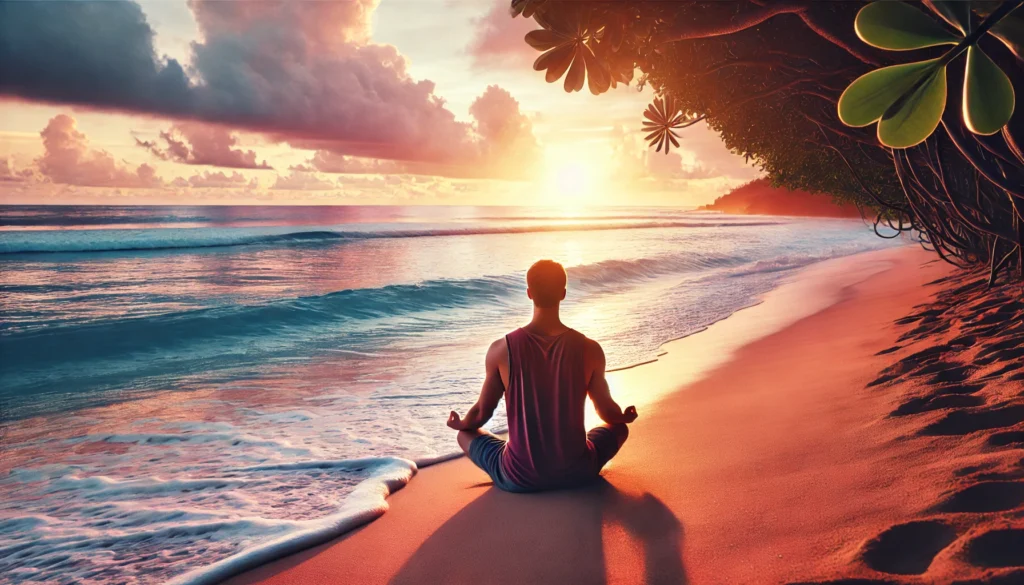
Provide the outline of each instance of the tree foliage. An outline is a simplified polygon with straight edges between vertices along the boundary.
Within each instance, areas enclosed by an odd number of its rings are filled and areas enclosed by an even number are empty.
[[[528,34],[527,42],[546,51],[535,65],[553,83],[569,72],[563,85],[569,91],[588,87],[595,95],[636,78],[638,87],[650,87],[660,101],[648,109],[647,137],[659,150],[686,138],[677,132],[690,122],[705,120],[731,150],[756,162],[777,185],[829,194],[872,212],[879,236],[912,231],[945,259],[960,266],[988,265],[994,275],[1003,268],[1024,277],[1024,115],[1013,116],[1024,89],[1024,9],[1017,10],[1024,1],[929,1],[924,3],[792,0],[680,0],[674,1],[512,0],[512,14],[535,19],[542,32]],[[573,46],[555,59],[553,38]]]

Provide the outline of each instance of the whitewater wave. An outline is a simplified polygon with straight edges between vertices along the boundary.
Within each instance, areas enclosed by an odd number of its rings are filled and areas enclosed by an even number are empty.
[[[387,497],[407,484],[417,472],[417,465],[413,462],[397,458],[383,458],[372,478],[361,483],[348,495],[342,508],[335,514],[316,520],[292,522],[292,529],[277,538],[257,545],[212,564],[191,571],[169,581],[168,585],[214,585],[232,576],[274,560],[326,542],[374,520],[384,514],[388,508]]]
[[[124,229],[0,232],[0,254],[63,253],[130,251],[147,251],[256,245],[280,245],[310,243],[326,243],[351,240],[501,234],[632,229],[742,227],[777,225],[779,221],[721,221],[595,221],[493,226],[469,225],[462,227],[441,226],[434,224],[388,224],[346,224],[343,229],[330,226],[297,228],[170,228],[129,230]]]
[[[407,484],[421,465],[395,456],[349,460],[327,460],[255,466],[228,470],[224,477],[185,480],[152,478],[121,481],[104,477],[65,477],[57,481],[57,491],[74,490],[73,497],[103,530],[67,534],[61,528],[61,519],[38,513],[0,520],[0,566],[0,572],[16,580],[22,578],[42,582],[51,579],[85,581],[103,574],[146,575],[146,579],[166,580],[175,585],[195,585],[212,584],[256,566],[327,541],[352,530],[382,515],[389,508],[385,498]],[[367,477],[355,485],[332,512],[318,518],[294,520],[257,516],[237,517],[200,511],[179,498],[172,507],[161,507],[159,496],[180,498],[227,487],[268,482],[259,476],[268,473],[302,472],[311,470],[363,473]],[[173,545],[188,543],[200,548],[188,552],[194,570],[174,576],[174,564],[161,563],[149,568],[147,561],[161,558],[159,553],[136,559],[124,552],[143,550],[165,551]],[[205,565],[210,543],[221,543],[220,559]],[[99,568],[88,560],[101,551],[115,555]],[[127,499],[139,502],[130,506],[119,502]],[[248,545],[254,539],[265,539],[255,546]]]

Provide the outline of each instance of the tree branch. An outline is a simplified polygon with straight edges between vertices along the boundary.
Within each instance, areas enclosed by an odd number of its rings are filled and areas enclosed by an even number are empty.
[[[774,2],[769,5],[761,5],[752,10],[747,10],[727,22],[721,22],[717,19],[707,18],[702,18],[698,21],[676,22],[670,29],[665,31],[654,40],[657,44],[727,35],[743,31],[758,25],[777,15],[800,13],[807,9],[806,2],[790,0]]]
[[[802,11],[797,14],[808,28],[823,38],[863,63],[874,66],[880,66],[881,63],[838,37],[824,27],[824,25],[809,11]]]

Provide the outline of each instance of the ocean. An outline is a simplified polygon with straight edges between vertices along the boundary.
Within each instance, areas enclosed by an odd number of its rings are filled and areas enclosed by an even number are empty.
[[[491,342],[530,319],[524,272],[538,258],[553,258],[566,265],[570,283],[562,319],[602,343],[613,370],[656,359],[663,342],[695,333],[753,303],[798,269],[817,261],[902,244],[879,238],[861,221],[723,215],[670,208],[382,207],[214,207],[0,206],[0,581],[12,583],[205,583],[245,566],[327,539],[383,512],[383,495],[411,479],[417,466],[450,457],[458,448],[445,422],[449,410],[466,411],[483,381],[483,354]],[[500,431],[505,415],[500,407],[489,427]]]

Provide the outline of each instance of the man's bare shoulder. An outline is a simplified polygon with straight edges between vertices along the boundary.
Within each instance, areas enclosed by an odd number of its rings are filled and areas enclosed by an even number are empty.
[[[490,344],[486,356],[486,363],[492,365],[507,364],[508,360],[508,351],[507,342],[505,337],[501,337]]]
[[[584,359],[588,366],[599,367],[603,369],[605,360],[605,356],[602,346],[596,341],[589,338],[585,338],[584,349]]]
[[[584,348],[587,356],[603,356],[603,349],[597,341],[584,336]]]

